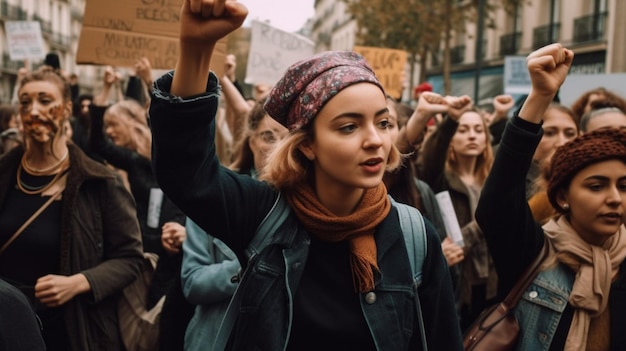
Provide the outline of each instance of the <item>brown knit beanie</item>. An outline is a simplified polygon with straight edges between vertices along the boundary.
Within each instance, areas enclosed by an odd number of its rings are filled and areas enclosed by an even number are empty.
[[[551,160],[550,169],[550,176],[548,183],[547,191],[550,202],[558,212],[562,213],[566,212],[557,201],[557,197],[558,191],[567,187],[572,179],[579,171],[588,166],[595,163],[612,159],[619,159],[626,163],[626,132],[618,129],[611,128],[593,131],[580,136],[558,148],[555,152]]]

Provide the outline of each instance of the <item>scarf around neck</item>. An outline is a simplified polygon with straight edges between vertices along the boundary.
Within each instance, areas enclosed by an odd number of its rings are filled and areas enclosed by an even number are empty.
[[[376,227],[381,223],[390,211],[391,205],[385,185],[381,182],[379,186],[365,190],[361,199],[354,212],[349,215],[340,217],[334,214],[321,204],[313,188],[308,184],[303,184],[286,194],[286,198],[300,221],[306,230],[317,239],[327,242],[337,242],[348,241],[350,249],[350,263],[354,285],[356,292],[366,292],[374,290],[374,271],[378,272],[377,251],[374,235]]]
[[[617,233],[606,240],[602,247],[589,244],[580,237],[571,226],[565,215],[556,219],[552,219],[542,227],[554,252],[558,253],[557,259],[568,266],[576,272],[569,303],[574,307],[574,316],[569,331],[564,351],[582,350],[586,348],[591,318],[603,313],[608,305],[610,289],[613,277],[618,273],[619,266],[626,257],[626,229],[623,224]]]

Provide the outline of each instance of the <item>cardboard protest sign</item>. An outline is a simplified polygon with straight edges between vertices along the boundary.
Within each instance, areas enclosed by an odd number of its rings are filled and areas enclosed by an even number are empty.
[[[398,99],[402,96],[403,88],[404,73],[407,62],[407,53],[401,50],[373,47],[356,46],[352,49],[363,56],[374,71],[384,88],[386,93],[396,99]]]
[[[5,21],[5,30],[7,39],[7,43],[10,60],[15,61],[30,59],[33,60],[41,60],[45,58],[46,52],[41,32],[40,22],[35,21]]]
[[[249,84],[265,84],[274,85],[282,76],[288,67],[296,62],[314,55],[314,43],[309,39],[297,34],[287,32],[271,26],[263,22],[253,20],[251,23],[251,42],[246,74],[245,82]]]
[[[79,43],[77,57],[77,64],[100,64],[131,67],[142,57],[147,57],[154,69],[174,69],[178,56],[178,38],[180,19],[180,12],[183,0],[111,0],[107,1],[87,1]],[[226,53],[226,43],[223,38],[216,46],[211,63],[211,69],[221,76],[223,72]]]

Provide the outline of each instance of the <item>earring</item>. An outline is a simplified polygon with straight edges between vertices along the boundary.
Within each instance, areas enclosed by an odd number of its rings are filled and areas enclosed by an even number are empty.
[[[566,203],[561,206],[563,209],[563,210],[568,211],[570,207],[569,204]]]

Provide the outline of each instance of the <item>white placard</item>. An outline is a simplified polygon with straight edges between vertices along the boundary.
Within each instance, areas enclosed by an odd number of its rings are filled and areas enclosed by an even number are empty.
[[[624,83],[626,80],[626,73],[591,74],[572,74],[570,73],[561,87],[559,91],[560,103],[566,106],[570,106],[582,95],[589,90],[590,90],[602,87],[626,99],[626,86]]]
[[[159,224],[161,208],[163,199],[163,193],[161,189],[157,188],[151,188],[150,191],[149,203],[147,217],[147,223],[148,227],[153,228],[158,228]]]
[[[448,191],[444,191],[436,194],[436,198],[439,205],[447,234],[450,239],[458,245],[462,247],[464,246],[464,242],[462,234],[454,208]]]
[[[513,95],[520,94],[527,94],[530,92],[532,84],[530,78],[527,66],[526,57],[522,56],[506,56],[505,58],[503,82],[504,88],[504,93]]]
[[[287,32],[271,26],[261,21],[253,20],[251,23],[251,41],[247,67],[247,74],[244,82],[251,84],[263,84],[274,85],[283,75],[289,66],[314,54],[314,42],[309,39],[297,34]]]
[[[29,59],[34,60],[41,60],[45,58],[46,53],[42,36],[41,31],[40,23],[36,21],[7,21],[5,24],[5,28],[7,39],[8,52],[11,60],[14,61]]]

